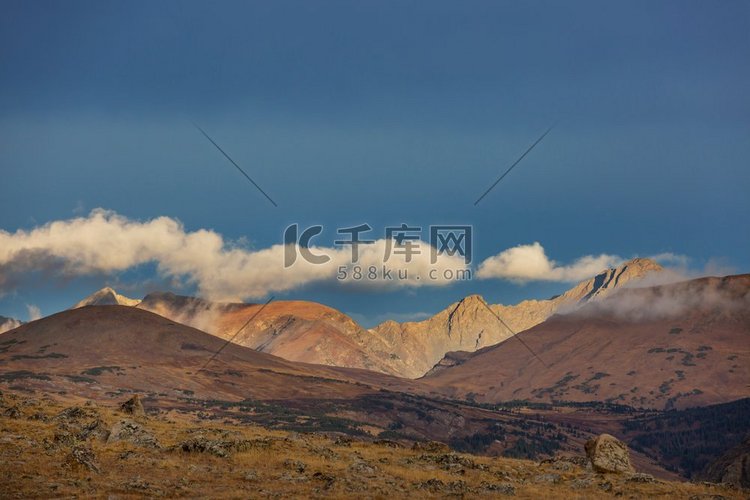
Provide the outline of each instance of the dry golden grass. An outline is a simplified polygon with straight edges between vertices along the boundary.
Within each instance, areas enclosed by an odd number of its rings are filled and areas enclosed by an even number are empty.
[[[718,495],[728,498],[744,498],[742,493],[719,486],[666,482],[639,483],[618,475],[599,475],[566,461],[539,464],[529,461],[492,458],[442,452],[429,452],[359,441],[336,440],[325,436],[277,432],[258,427],[201,421],[191,414],[174,413],[133,419],[157,438],[160,447],[147,447],[124,441],[107,444],[103,436],[69,441],[64,439],[99,418],[103,424],[98,428],[107,429],[127,416],[112,408],[81,405],[90,415],[68,419],[55,418],[65,407],[52,401],[28,399],[22,396],[6,394],[0,401],[0,498],[96,497],[127,498],[147,496],[223,498],[274,497],[353,498],[384,498],[465,496],[502,497],[512,494],[520,498],[569,498],[596,499],[617,496],[629,498],[685,498]],[[205,452],[185,452],[178,445],[199,435],[214,441],[243,443],[224,458]],[[92,450],[93,456],[90,468],[71,457],[75,447]]]

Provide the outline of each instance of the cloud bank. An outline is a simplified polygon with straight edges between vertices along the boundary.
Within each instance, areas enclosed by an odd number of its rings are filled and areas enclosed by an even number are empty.
[[[548,258],[543,247],[539,242],[526,245],[521,245],[505,250],[494,256],[488,258],[481,262],[477,270],[476,276],[481,279],[504,279],[517,282],[539,281],[576,282],[590,278],[605,269],[619,265],[626,260],[618,256],[605,254],[582,256],[569,265],[560,265],[556,262]]]
[[[47,280],[100,274],[110,275],[147,263],[156,263],[158,272],[162,277],[181,280],[197,286],[199,294],[209,299],[226,301],[262,298],[274,293],[283,292],[324,280],[335,281],[341,265],[348,270],[348,278],[341,283],[345,286],[380,287],[400,287],[442,286],[451,282],[444,272],[467,269],[463,259],[457,256],[440,255],[435,265],[430,263],[429,244],[419,241],[421,252],[406,264],[401,256],[392,257],[387,264],[393,271],[393,280],[383,276],[382,271],[386,242],[380,239],[373,244],[360,246],[358,266],[365,270],[372,265],[379,269],[377,276],[370,278],[365,271],[361,279],[354,279],[350,248],[312,248],[313,252],[327,254],[331,258],[326,264],[314,265],[300,258],[288,269],[283,268],[284,246],[280,244],[258,250],[249,250],[224,240],[220,234],[210,230],[187,231],[179,221],[168,217],[160,217],[145,221],[137,221],[103,209],[95,209],[88,216],[51,222],[28,231],[21,230],[11,233],[0,230],[0,294],[13,290],[34,274],[40,274]],[[395,279],[398,268],[407,273],[405,279]]]

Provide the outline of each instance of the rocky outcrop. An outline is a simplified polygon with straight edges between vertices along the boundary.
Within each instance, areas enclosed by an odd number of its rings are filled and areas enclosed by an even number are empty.
[[[701,475],[702,479],[710,482],[726,484],[739,488],[750,488],[750,436],[739,445],[731,449],[714,462],[709,465]]]
[[[130,306],[135,306],[139,304],[140,300],[128,298],[128,297],[118,294],[116,291],[109,287],[105,287],[84,299],[73,306],[72,309],[75,309],[87,306],[117,305]]]
[[[67,463],[74,467],[82,467],[90,471],[96,472],[100,472],[99,466],[96,460],[96,456],[90,446],[81,444],[73,447],[70,452],[67,458]]]
[[[135,417],[145,417],[145,411],[139,396],[140,395],[136,394],[126,401],[121,404],[119,408],[122,412]]]
[[[636,471],[631,465],[627,446],[616,438],[608,434],[602,434],[597,437],[585,442],[585,450],[594,470],[601,473],[632,473]]]
[[[107,440],[107,444],[119,442],[128,442],[140,446],[158,448],[159,444],[154,435],[141,425],[134,421],[129,419],[123,419],[114,424]]]

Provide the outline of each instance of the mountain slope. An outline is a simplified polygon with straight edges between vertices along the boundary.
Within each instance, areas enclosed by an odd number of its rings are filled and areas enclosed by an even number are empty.
[[[543,323],[497,345],[478,351],[423,379],[438,390],[455,397],[472,396],[483,403],[523,399],[537,401],[607,401],[651,408],[678,408],[724,402],[750,396],[750,274],[722,278],[705,278],[658,287],[624,289],[602,301],[589,303],[576,312],[555,316]],[[528,345],[537,356],[529,352]]]
[[[372,331],[383,338],[391,351],[403,363],[398,374],[412,378],[422,376],[433,368],[448,352],[457,351],[473,352],[479,349],[497,344],[517,333],[537,325],[559,311],[573,310],[589,301],[601,299],[624,286],[648,275],[662,270],[661,266],[649,259],[633,259],[614,269],[608,269],[596,276],[580,283],[563,294],[548,300],[528,300],[515,305],[490,305],[488,310],[483,298],[477,295],[467,297],[424,321],[401,323],[387,321],[375,327]],[[508,330],[497,320],[497,314],[513,331]]]
[[[169,293],[151,293],[137,307],[202,330],[237,344],[294,361],[344,367],[369,369],[383,373],[397,374],[394,363],[373,334],[365,330],[348,316],[332,308],[311,301],[274,301],[265,306],[261,304],[216,303],[193,297],[180,296]]]
[[[3,335],[0,345],[0,379],[7,381],[17,379],[32,382],[37,388],[54,387],[50,392],[65,390],[92,396],[99,392],[123,390],[188,393],[208,399],[319,397],[335,393],[345,397],[376,391],[369,384],[380,386],[403,385],[396,379],[377,373],[296,363],[229,343],[205,370],[199,371],[225,343],[222,339],[137,308],[121,306],[90,306],[59,313],[22,326]]]
[[[105,287],[84,299],[73,306],[72,309],[80,308],[85,306],[102,305],[111,305],[134,306],[138,305],[140,301],[136,299],[132,299],[119,294],[116,291],[109,287]]]

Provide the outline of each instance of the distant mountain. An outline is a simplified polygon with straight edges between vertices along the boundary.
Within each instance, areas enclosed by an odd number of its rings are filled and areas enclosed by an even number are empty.
[[[0,334],[18,327],[18,326],[22,326],[23,322],[14,318],[4,317],[6,316],[0,316]]]
[[[140,300],[129,298],[119,294],[116,291],[109,287],[105,287],[82,300],[73,306],[72,309],[76,309],[86,306],[114,305],[135,306],[139,304]]]
[[[750,274],[720,278],[705,278],[656,287],[623,289],[601,301],[589,302],[575,312],[554,316],[543,323],[499,344],[468,355],[453,356],[423,380],[452,397],[471,397],[489,403],[512,400],[549,401],[604,401],[648,408],[669,409],[726,402],[750,396],[750,278]]]
[[[234,343],[293,361],[352,368],[361,368],[391,374],[398,374],[397,365],[384,345],[371,333],[364,329],[348,316],[334,309],[318,303],[307,301],[275,301],[268,304],[218,303],[194,297],[181,296],[170,293],[152,293],[145,297],[138,307],[226,339],[231,339]]]
[[[424,321],[400,323],[388,320],[371,330],[378,336],[382,337],[388,347],[401,363],[398,374],[412,378],[420,377],[432,369],[448,352],[455,351],[473,352],[479,349],[497,344],[517,333],[528,329],[544,321],[555,313],[561,311],[571,311],[592,300],[601,299],[628,284],[632,284],[648,275],[663,270],[660,265],[649,259],[638,258],[629,261],[616,268],[604,270],[596,276],[580,283],[563,294],[547,300],[527,300],[515,305],[487,305],[482,297],[474,295],[465,298]],[[499,317],[511,330],[507,328],[499,321]]]

